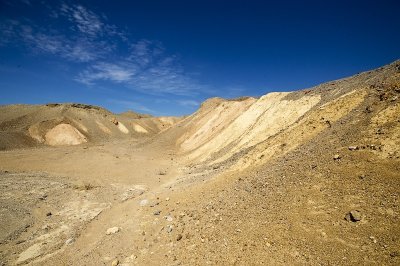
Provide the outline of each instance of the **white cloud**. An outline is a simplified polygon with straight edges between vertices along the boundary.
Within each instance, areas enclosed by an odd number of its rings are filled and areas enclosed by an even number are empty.
[[[132,78],[135,73],[135,67],[132,65],[121,65],[103,62],[99,62],[91,66],[79,74],[76,80],[82,83],[89,85],[93,85],[95,81],[102,80],[111,81],[119,83],[124,82],[129,82]]]
[[[201,104],[197,101],[193,100],[178,100],[177,103],[183,106],[192,107],[197,107]]]
[[[200,84],[192,76],[187,74],[179,61],[177,56],[168,54],[160,42],[143,39],[135,42],[129,41],[128,34],[109,23],[104,15],[99,15],[81,5],[68,5],[64,3],[58,8],[53,8],[47,5],[45,7],[47,19],[55,22],[39,26],[29,19],[9,20],[0,24],[0,44],[24,45],[34,52],[58,57],[73,62],[80,63],[79,72],[73,79],[89,86],[95,85],[99,82],[105,81],[117,83],[127,88],[145,93],[156,95],[168,94],[192,96],[207,90],[206,86]],[[58,25],[64,25],[60,28],[55,28],[50,25]]]
[[[78,81],[92,86],[97,81],[106,80],[122,83],[127,87],[139,91],[152,94],[158,94],[193,95],[199,91],[205,88],[185,73],[182,67],[174,56],[166,55],[162,46],[159,42],[152,42],[148,40],[141,40],[131,45],[132,50],[129,56],[124,60],[120,60],[118,63],[112,64],[102,62],[88,67],[83,71],[79,75]],[[117,73],[121,75],[120,79],[115,78]]]
[[[84,6],[78,5],[70,6],[66,4],[63,4],[60,9],[63,15],[65,15],[81,33],[94,37],[98,35],[101,35],[104,28],[104,24],[101,20],[100,17],[93,12],[88,10]]]
[[[158,113],[151,109],[150,109],[143,105],[133,101],[111,99],[107,101],[109,102],[121,106],[129,110],[139,111],[147,113]]]

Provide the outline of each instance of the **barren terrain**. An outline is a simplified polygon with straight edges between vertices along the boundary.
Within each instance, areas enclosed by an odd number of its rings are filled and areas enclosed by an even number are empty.
[[[0,265],[252,265],[256,264],[277,265],[400,265],[400,247],[399,195],[400,187],[400,61],[348,78],[330,82],[306,90],[284,93],[270,93],[259,98],[246,97],[235,99],[212,98],[203,103],[197,112],[187,117],[153,117],[130,112],[117,115],[99,107],[80,104],[14,105],[0,107]]]

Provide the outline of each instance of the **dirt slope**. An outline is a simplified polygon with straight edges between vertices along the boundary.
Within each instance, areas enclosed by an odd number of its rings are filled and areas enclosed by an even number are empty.
[[[63,265],[292,265],[400,265],[400,209],[399,204],[400,174],[400,60],[392,64],[345,79],[329,82],[306,90],[284,93],[271,93],[259,98],[246,97],[229,100],[214,98],[204,102],[197,112],[183,119],[146,117],[129,113],[115,116],[102,109],[85,109],[68,106],[8,106],[0,113],[2,145],[13,148],[54,141],[69,142],[78,140],[92,142],[92,145],[62,146],[44,146],[39,149],[14,149],[0,152],[0,201],[1,205],[0,264]],[[68,136],[60,135],[58,131],[69,132]]]
[[[183,189],[173,195],[176,204],[165,204],[161,210],[175,218],[171,223],[163,222],[148,216],[142,229],[146,234],[146,241],[158,243],[150,246],[142,242],[136,248],[139,264],[154,264],[158,261],[165,261],[172,265],[230,264],[247,265],[259,264],[276,265],[350,265],[355,263],[369,265],[398,265],[400,261],[399,191],[400,185],[400,61],[376,70],[360,74],[353,77],[324,84],[311,89],[287,94],[274,94],[243,102],[215,99],[205,105],[195,114],[178,124],[186,129],[177,143],[189,166],[186,170],[186,176],[180,185]],[[226,124],[213,117],[229,116]],[[228,109],[233,105],[232,109],[244,108],[236,113]],[[165,231],[170,225],[175,229],[170,233]],[[280,105],[286,106],[276,112]],[[360,217],[349,216],[350,212]]]
[[[181,118],[167,117],[152,117],[148,115],[142,115],[131,112],[116,115],[103,108],[89,105],[79,104],[49,104],[45,105],[16,105],[0,106],[0,150],[38,146],[42,144],[49,145],[75,145],[90,142],[103,142],[108,140],[146,137],[156,134],[177,122]]]

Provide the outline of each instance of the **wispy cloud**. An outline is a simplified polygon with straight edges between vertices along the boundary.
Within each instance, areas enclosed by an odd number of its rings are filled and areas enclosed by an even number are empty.
[[[207,91],[207,87],[199,82],[192,76],[187,73],[176,55],[168,54],[162,43],[158,41],[142,39],[134,41],[128,38],[129,34],[110,23],[105,15],[100,15],[82,5],[73,5],[62,3],[55,7],[45,5],[46,19],[55,22],[44,25],[39,25],[29,19],[23,18],[0,21],[0,45],[18,45],[23,44],[36,54],[42,54],[59,57],[71,62],[79,63],[78,72],[72,79],[88,86],[97,85],[102,82],[108,82],[115,83],[125,88],[153,95],[161,95],[166,94],[192,96]],[[58,28],[50,25],[64,25]]]
[[[129,110],[136,110],[141,111],[147,113],[151,113],[156,114],[157,112],[139,103],[133,101],[123,100],[111,99],[107,101],[109,102],[121,106]]]
[[[197,101],[193,100],[178,100],[177,103],[182,106],[193,107],[197,107],[201,104]]]
[[[100,80],[104,80],[111,81],[119,83],[125,82],[129,82],[132,78],[135,73],[135,66],[127,64],[121,64],[121,65],[110,63],[100,62],[90,66],[85,70],[80,73],[76,80],[82,83],[89,85],[93,85],[95,81]]]
[[[46,9],[48,18],[55,21],[46,25],[38,25],[35,22],[25,18],[4,20],[0,21],[0,45],[8,45],[6,44],[18,45],[23,44],[36,53],[55,55],[73,62],[91,62],[98,59],[105,58],[115,50],[117,41],[116,39],[125,40],[125,33],[118,30],[116,26],[105,22],[105,18],[99,16],[80,5],[70,5],[62,4],[61,7],[55,8],[43,5],[43,9]],[[55,28],[50,25],[64,22],[66,26],[59,28]]]
[[[101,21],[100,17],[93,12],[88,10],[84,7],[80,5],[70,6],[66,4],[62,4],[60,10],[62,14],[67,17],[80,32],[86,35],[93,37],[103,34],[104,23]]]
[[[92,85],[101,80],[113,81],[122,83],[128,88],[151,94],[195,95],[205,87],[186,74],[176,57],[177,56],[166,55],[165,50],[159,42],[154,42],[147,40],[141,40],[131,45],[131,50],[129,56],[125,59],[113,64],[110,64],[102,62],[95,65],[88,66],[85,70],[80,73],[77,80],[86,84]],[[116,75],[121,78],[115,79]]]

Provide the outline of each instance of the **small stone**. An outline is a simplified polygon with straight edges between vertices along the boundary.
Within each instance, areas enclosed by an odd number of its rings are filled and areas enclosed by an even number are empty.
[[[43,195],[38,198],[41,200],[45,200],[47,197],[47,195]]]
[[[111,264],[112,266],[116,266],[119,265],[119,261],[120,260],[117,259],[113,260]]]
[[[166,220],[170,222],[173,221],[173,218],[169,215],[164,217]]]
[[[49,211],[46,215],[47,217],[48,215],[48,217],[52,215],[51,211],[50,213]]]
[[[338,160],[342,158],[341,157],[339,154],[335,154],[333,158],[334,160]]]
[[[156,211],[152,214],[156,215],[160,215],[161,211],[159,210]]]
[[[352,151],[357,150],[360,148],[357,146],[349,146],[348,149]]]
[[[43,228],[41,229],[45,230],[49,230],[51,227],[47,224],[41,227]]]
[[[394,257],[392,258],[396,257],[400,257],[400,251],[394,251],[390,253],[390,257]]]
[[[111,120],[112,123],[116,125],[120,124],[119,123],[118,121],[114,116]]]
[[[160,204],[158,203],[160,202],[155,202],[152,204],[148,206],[153,207],[154,207]]]
[[[173,226],[172,225],[168,225],[166,230],[167,230],[168,233],[171,233],[173,229]]]
[[[350,212],[346,214],[345,219],[345,220],[353,222],[357,222],[361,220],[362,219],[361,214],[361,212],[357,210],[354,210],[350,211]]]
[[[150,202],[146,199],[144,199],[140,201],[139,204],[141,207],[147,206],[146,205]]]
[[[180,241],[181,240],[183,236],[180,234],[178,234],[177,237],[177,239],[175,240]]]
[[[74,241],[74,239],[70,238],[66,240],[65,243],[67,245],[71,245]]]
[[[118,227],[114,227],[107,229],[106,233],[107,235],[114,234],[120,231],[120,228]]]
[[[375,237],[373,236],[368,237],[374,242],[372,243],[377,243],[377,241]]]
[[[164,200],[169,201],[171,199],[168,197]]]

